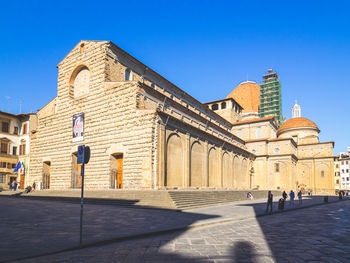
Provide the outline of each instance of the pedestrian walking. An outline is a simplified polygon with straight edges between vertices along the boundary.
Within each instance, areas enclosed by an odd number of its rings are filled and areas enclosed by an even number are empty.
[[[283,190],[282,196],[284,200],[284,202],[287,198],[287,193],[284,191]]]
[[[254,199],[252,193],[250,192],[248,192],[246,196],[247,198],[248,199],[253,200]]]
[[[273,196],[273,195],[270,190],[269,192],[268,190],[268,197],[266,209],[266,212],[267,214],[270,207],[270,213],[272,213]]]
[[[34,180],[32,187],[33,192],[34,191],[36,187],[36,184]]]
[[[339,200],[342,200],[342,194],[340,190],[339,193]]]
[[[291,190],[289,194],[290,198],[290,205],[293,206],[294,206],[294,202],[295,194],[293,190]]]
[[[302,203],[302,192],[303,191],[299,190],[298,195],[299,204],[301,205]]]
[[[14,191],[18,190],[17,189],[17,183],[18,182],[14,181]]]

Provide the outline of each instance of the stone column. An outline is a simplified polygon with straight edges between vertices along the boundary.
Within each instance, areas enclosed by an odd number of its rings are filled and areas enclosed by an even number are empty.
[[[189,175],[190,161],[190,135],[191,134],[187,133],[186,134],[183,141],[184,141],[184,170],[183,187],[187,188],[188,186],[189,188],[189,181],[190,173]]]
[[[220,181],[220,187],[223,188],[223,149],[221,146],[219,149],[218,147],[218,152],[219,156],[218,160],[220,165],[219,166],[219,171],[221,183]]]
[[[166,143],[166,137],[165,126],[162,124],[160,124],[159,127],[159,143],[157,147],[158,149],[158,172],[157,170],[158,177],[158,181],[157,179],[158,184],[158,188],[164,188],[165,165],[166,159],[165,151]]]
[[[202,172],[203,170],[202,177],[202,186],[204,187],[208,187],[209,185],[208,170],[209,172],[209,151],[208,141],[205,141],[204,144],[204,154],[203,159],[204,157],[203,163],[203,167]]]

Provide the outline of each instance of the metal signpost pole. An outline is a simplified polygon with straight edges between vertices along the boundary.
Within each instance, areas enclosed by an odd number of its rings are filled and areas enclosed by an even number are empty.
[[[82,246],[82,238],[83,222],[83,212],[84,196],[84,162],[81,167],[81,175],[82,179],[81,188],[81,203],[80,220],[80,246]]]

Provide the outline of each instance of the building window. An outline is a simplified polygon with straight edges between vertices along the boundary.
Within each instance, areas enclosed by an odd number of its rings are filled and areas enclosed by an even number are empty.
[[[12,164],[12,168],[16,168],[16,164]]]
[[[215,110],[213,111],[218,110],[218,104],[213,104],[212,106],[212,110]]]
[[[348,161],[344,162],[347,164],[348,164]]]
[[[7,154],[8,147],[8,143],[6,143],[2,142],[1,145],[1,153],[6,154]]]
[[[85,47],[84,43],[80,45],[80,53],[84,53],[85,49]]]
[[[17,147],[14,146],[13,149],[12,153],[13,155],[17,155]]]
[[[8,133],[9,131],[9,123],[7,122],[2,122],[2,132],[4,132]]]
[[[256,135],[257,139],[260,139],[261,137],[261,127],[258,127],[256,131]]]
[[[324,171],[322,169],[321,173],[321,177],[324,177]]]
[[[336,184],[339,184],[339,180],[340,179],[336,180]]]
[[[336,168],[339,168],[339,164],[336,164]]]
[[[349,181],[349,177],[348,178],[347,176],[346,181]]]
[[[279,163],[275,163],[275,172],[278,173],[279,173],[280,168]]]
[[[342,173],[344,173],[344,169],[342,169]]]
[[[132,72],[128,67],[125,71],[125,81],[132,81],[133,79],[133,73]]]
[[[280,149],[279,148],[275,148],[274,151],[277,155],[280,151]]]
[[[221,105],[221,109],[225,109],[226,107],[226,102],[222,102]]]
[[[20,147],[20,153],[18,154],[22,155],[25,155],[26,153],[26,144],[21,144]]]
[[[6,174],[0,174],[0,183],[6,183]]]
[[[346,173],[350,172],[349,171],[349,169],[346,169]]]
[[[254,150],[253,148],[252,153],[255,154],[256,152],[255,148]]]
[[[0,168],[6,168],[6,162],[0,162]]]
[[[343,162],[342,160],[341,165],[344,165],[344,161]]]
[[[27,134],[27,124],[24,124],[23,127],[23,134]]]
[[[14,127],[14,134],[18,135],[18,127]]]

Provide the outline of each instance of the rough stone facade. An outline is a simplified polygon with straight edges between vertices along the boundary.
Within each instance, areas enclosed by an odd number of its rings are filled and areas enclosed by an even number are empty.
[[[38,119],[38,127],[32,139],[30,182],[39,182],[43,180],[43,173],[49,173],[50,177],[49,189],[65,189],[78,187],[75,177],[79,169],[74,166],[74,155],[77,151],[77,146],[82,144],[89,145],[91,149],[91,160],[85,167],[85,185],[87,189],[107,189],[115,186],[111,183],[112,160],[116,155],[122,162],[122,185],[123,189],[141,189],[207,187],[249,188],[248,173],[253,155],[247,151],[244,141],[231,134],[232,124],[219,116],[202,104],[131,56],[110,42],[104,41],[81,41],[64,59],[59,65],[57,96],[37,113]],[[79,113],[84,113],[84,140],[77,142],[72,141],[72,116]]]
[[[54,189],[67,189],[80,187],[81,183],[80,173],[81,169],[76,160],[77,146],[83,144],[90,146],[91,152],[90,162],[85,167],[85,188],[90,189],[166,189],[181,188],[238,189],[307,190],[316,193],[332,192],[334,188],[333,172],[333,142],[319,143],[318,138],[319,129],[313,122],[304,118],[295,118],[279,127],[273,117],[258,118],[258,85],[250,82],[244,82],[236,92],[246,108],[237,103],[232,96],[222,100],[205,103],[201,103],[142,63],[109,41],[81,41],[59,64],[57,96],[37,113],[37,122],[31,136],[30,172],[27,183],[44,182],[45,188]],[[84,113],[83,141],[77,141],[73,132],[73,115]]]

